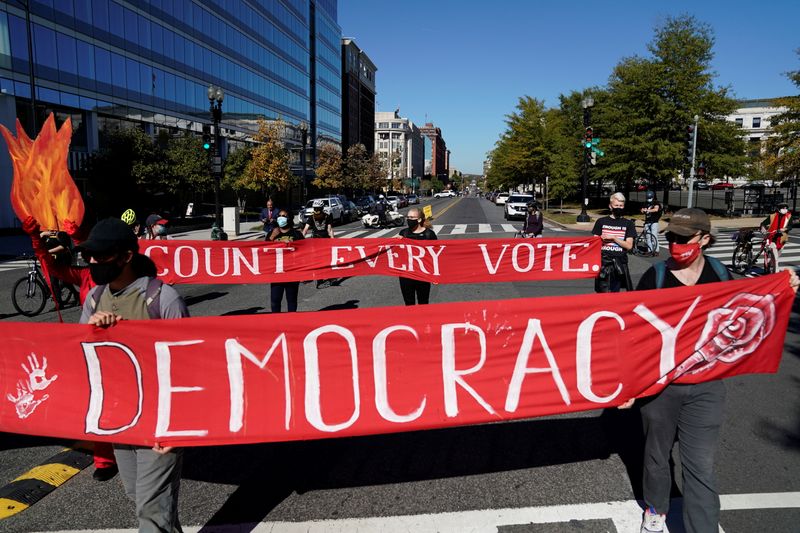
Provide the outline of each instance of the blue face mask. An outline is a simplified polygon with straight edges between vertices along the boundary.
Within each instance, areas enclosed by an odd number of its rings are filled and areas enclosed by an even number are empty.
[[[277,219],[278,226],[282,228],[286,227],[288,224],[288,218],[285,216],[278,216]]]

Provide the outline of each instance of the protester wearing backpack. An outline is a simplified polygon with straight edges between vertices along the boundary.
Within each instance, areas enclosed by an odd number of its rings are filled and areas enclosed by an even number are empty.
[[[646,507],[641,528],[642,533],[662,532],[669,507],[672,484],[670,458],[676,435],[679,445],[683,478],[683,520],[686,533],[717,532],[720,510],[720,502],[715,483],[713,468],[718,439],[724,413],[725,384],[720,380],[696,384],[669,384],[657,395],[642,399],[640,410],[645,439],[643,471],[643,493]],[[640,280],[636,290],[645,290],[689,286],[730,280],[731,276],[725,266],[715,258],[702,254],[715,242],[708,215],[700,209],[686,208],[675,212],[664,232],[669,243],[670,258],[649,268]],[[800,283],[793,271],[790,282],[795,291]],[[630,407],[635,400],[628,400],[621,408]]]
[[[123,320],[165,319],[187,317],[188,311],[184,302],[173,288],[154,278],[149,259],[138,253],[138,240],[126,223],[116,218],[108,218],[97,223],[86,240],[78,248],[89,265],[90,275],[97,286],[89,291],[83,306],[80,322],[98,327],[110,327]],[[126,494],[135,501],[140,531],[181,531],[177,513],[178,495],[183,454],[181,450],[157,445],[152,448],[137,446],[114,444],[114,453]]]

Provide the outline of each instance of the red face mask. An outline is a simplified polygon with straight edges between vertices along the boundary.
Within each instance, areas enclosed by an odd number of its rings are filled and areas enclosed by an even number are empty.
[[[699,243],[689,243],[687,244],[669,243],[670,256],[680,269],[686,267],[695,261],[701,255],[701,248]]]

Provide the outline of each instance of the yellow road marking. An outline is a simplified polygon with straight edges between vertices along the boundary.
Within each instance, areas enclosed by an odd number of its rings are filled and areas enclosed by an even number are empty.
[[[18,481],[26,479],[34,479],[46,482],[57,487],[65,482],[75,475],[80,472],[80,470],[70,466],[58,463],[38,465],[13,481]]]
[[[3,519],[18,513],[24,510],[29,507],[28,505],[17,501],[4,498],[0,498],[0,519]]]
[[[462,200],[464,198],[462,197],[458,197],[455,202],[451,203],[435,216],[440,217],[447,211]],[[431,217],[432,220],[436,217]]]

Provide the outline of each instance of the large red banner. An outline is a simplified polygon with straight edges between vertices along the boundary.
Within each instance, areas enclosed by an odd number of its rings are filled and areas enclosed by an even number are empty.
[[[494,239],[445,240],[425,241],[406,239],[307,239],[290,243],[275,243],[259,241],[235,242],[183,241],[141,241],[140,250],[157,264],[159,278],[169,283],[193,283],[202,284],[283,282],[370,275],[399,276],[436,283],[462,283],[591,278],[596,276],[600,265],[600,239],[594,236],[586,238]]]
[[[124,321],[106,330],[86,325],[51,324],[43,336],[41,324],[1,323],[0,431],[138,444],[202,445],[292,440],[383,433],[507,420],[616,406],[628,399],[655,393],[671,381],[698,382],[746,373],[777,371],[794,294],[789,285],[787,272],[770,276],[667,290],[387,308],[250,316],[195,318],[166,321]]]

